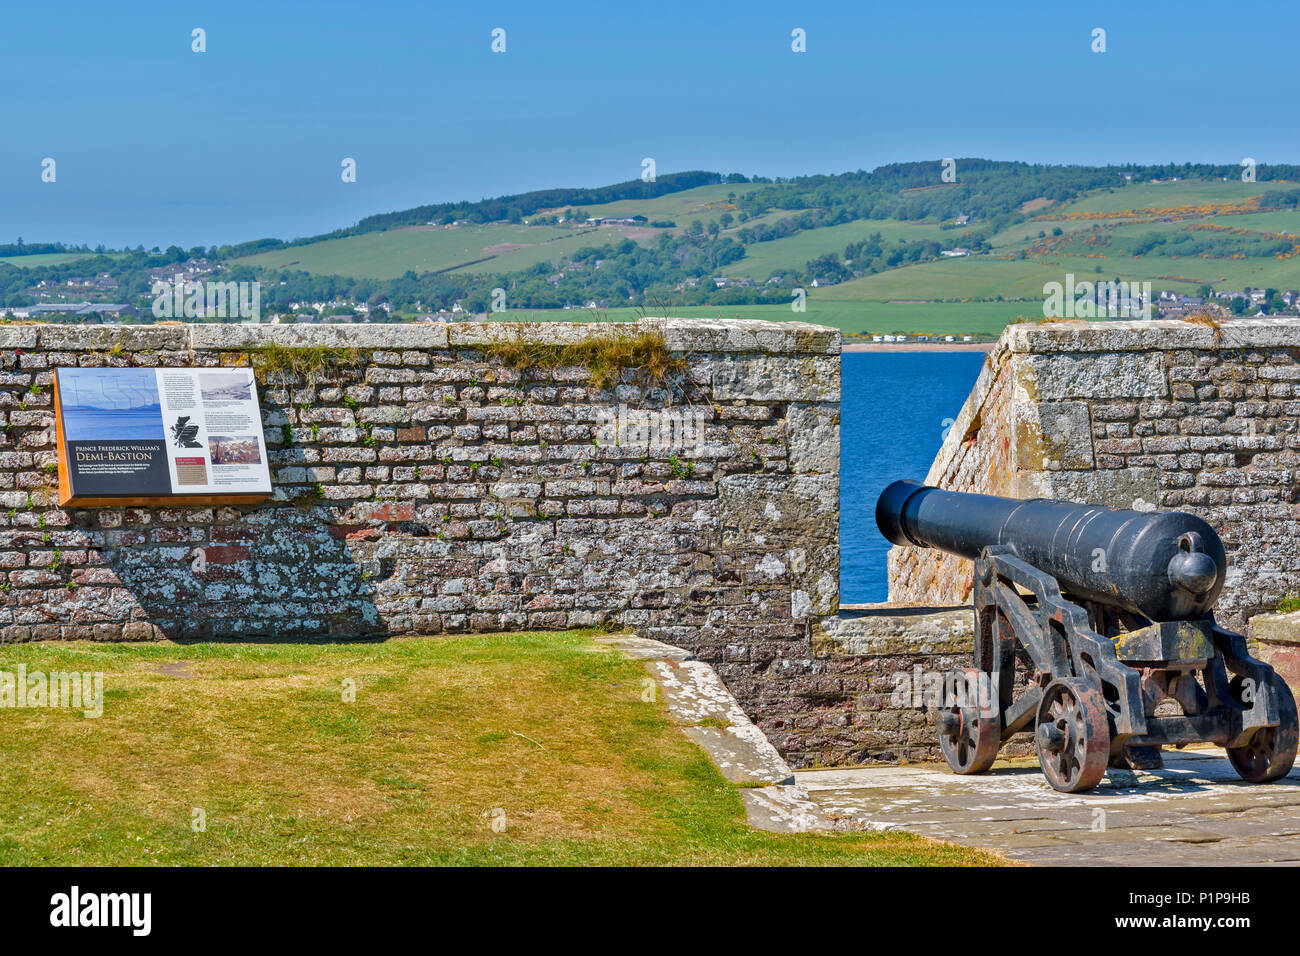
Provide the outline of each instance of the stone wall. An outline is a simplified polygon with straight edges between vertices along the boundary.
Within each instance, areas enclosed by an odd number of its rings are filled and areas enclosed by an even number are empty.
[[[1024,324],[1010,326],[1000,339],[925,480],[944,488],[1021,498],[1048,497],[1127,508],[1188,510],[1204,517],[1222,536],[1230,561],[1227,585],[1216,610],[1222,623],[1241,629],[1253,614],[1275,608],[1282,597],[1300,589],[1300,321],[1278,319],[1229,321],[1220,328],[1176,321]],[[890,600],[906,604],[960,604],[970,599],[971,563],[929,550],[893,548],[889,555]]]
[[[970,614],[970,566],[934,552],[894,549],[889,556],[892,607],[838,614],[839,334],[806,324],[665,319],[626,325],[279,326],[179,325],[112,328],[0,325],[0,641],[75,639],[259,640],[581,627],[605,623],[684,647],[715,667],[752,719],[795,767],[938,758],[933,714],[896,699],[900,682],[960,666],[970,657]],[[1300,327],[1251,319],[1217,329],[1167,322],[1019,325],[1006,330],[926,479],[959,490],[1198,511],[1219,530],[1233,560],[1220,617],[1234,627],[1300,587]],[[275,497],[251,506],[60,509],[54,498],[51,369],[56,366],[220,366],[264,362],[266,347],[356,349],[316,377],[264,374],[261,398]],[[617,333],[657,332],[687,369],[656,385],[632,368],[601,389],[580,366],[518,371],[488,349],[502,337],[556,345]],[[702,441],[690,451],[602,439],[601,425],[625,413],[692,410],[703,418]]]
[[[172,638],[178,640],[289,638],[578,627],[606,622],[688,640],[721,656],[725,645],[805,635],[809,616],[837,611],[839,332],[798,323],[649,321],[622,327],[554,323],[518,328],[484,325],[0,327],[0,406],[6,422],[0,452],[0,640]],[[265,362],[267,345],[305,350],[319,346],[354,349],[310,376],[264,373],[260,393],[275,496],[264,504],[221,507],[57,507],[51,383],[53,366],[221,366]],[[553,344],[617,333],[658,332],[689,369],[656,386],[631,368],[600,390],[581,366],[517,371],[484,350],[502,336]],[[688,449],[601,441],[600,425],[619,409],[693,411],[703,419],[702,442]]]

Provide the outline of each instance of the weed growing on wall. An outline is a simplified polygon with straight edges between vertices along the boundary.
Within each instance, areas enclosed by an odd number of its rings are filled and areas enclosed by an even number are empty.
[[[317,346],[285,346],[274,342],[245,349],[259,383],[263,385],[274,379],[283,385],[291,376],[306,381],[311,381],[348,368],[353,368],[366,361],[368,356],[363,350],[356,348]]]
[[[641,331],[634,334],[620,334],[612,332],[561,345],[525,341],[519,327],[513,327],[508,338],[484,347],[487,357],[500,359],[505,365],[519,371],[530,369],[548,369],[560,366],[583,366],[589,369],[592,384],[601,389],[615,383],[623,369],[635,369],[653,383],[659,383],[686,370],[687,363],[668,349],[663,334],[656,331]]]

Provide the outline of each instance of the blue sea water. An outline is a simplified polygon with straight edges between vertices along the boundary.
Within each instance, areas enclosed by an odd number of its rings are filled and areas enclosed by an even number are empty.
[[[876,528],[873,509],[880,492],[892,481],[904,478],[923,481],[947,429],[961,409],[978,376],[985,357],[983,352],[940,352],[844,353],[842,359],[840,535],[840,586],[842,603],[878,602],[887,599],[886,556],[889,545]]]
[[[109,409],[63,406],[63,421],[65,440],[72,441],[105,440],[161,440],[165,438],[160,406],[155,405],[137,408]]]

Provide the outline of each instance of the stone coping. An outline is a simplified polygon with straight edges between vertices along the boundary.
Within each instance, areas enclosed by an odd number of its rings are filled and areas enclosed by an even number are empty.
[[[509,323],[277,324],[210,323],[94,326],[47,324],[0,324],[0,349],[103,350],[119,346],[126,351],[234,350],[262,345],[348,347],[375,349],[435,349],[482,346],[522,336],[531,343],[561,345],[573,343],[598,335],[632,335],[647,331],[662,331],[669,349],[681,352],[794,353],[839,355],[841,344],[840,330],[808,323],[737,319],[647,318],[633,323],[565,322]]]
[[[1300,347],[1300,318],[1273,318],[1224,319],[1218,328],[1180,320],[1106,321],[1070,321],[1014,324],[1007,327],[999,343],[1014,353],[1145,351],[1149,350]]]
[[[1271,612],[1258,614],[1250,618],[1248,625],[1249,635],[1257,641],[1274,644],[1300,645],[1300,611],[1292,612]]]
[[[841,604],[838,616],[821,618],[814,627],[811,638],[814,658],[953,655],[969,653],[974,647],[974,614],[971,606],[932,606],[886,603],[855,605]]]

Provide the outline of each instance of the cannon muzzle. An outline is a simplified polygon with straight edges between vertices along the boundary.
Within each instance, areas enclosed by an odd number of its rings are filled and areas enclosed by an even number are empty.
[[[1142,512],[1044,499],[1020,500],[948,491],[905,480],[892,483],[878,498],[876,521],[881,533],[895,545],[933,548],[974,560],[986,546],[1008,546],[1019,559],[1056,578],[1063,591],[1084,599],[1128,610],[1154,621],[1192,620],[1202,617],[1213,607],[1225,581],[1227,562],[1223,544],[1207,521],[1186,512]]]

